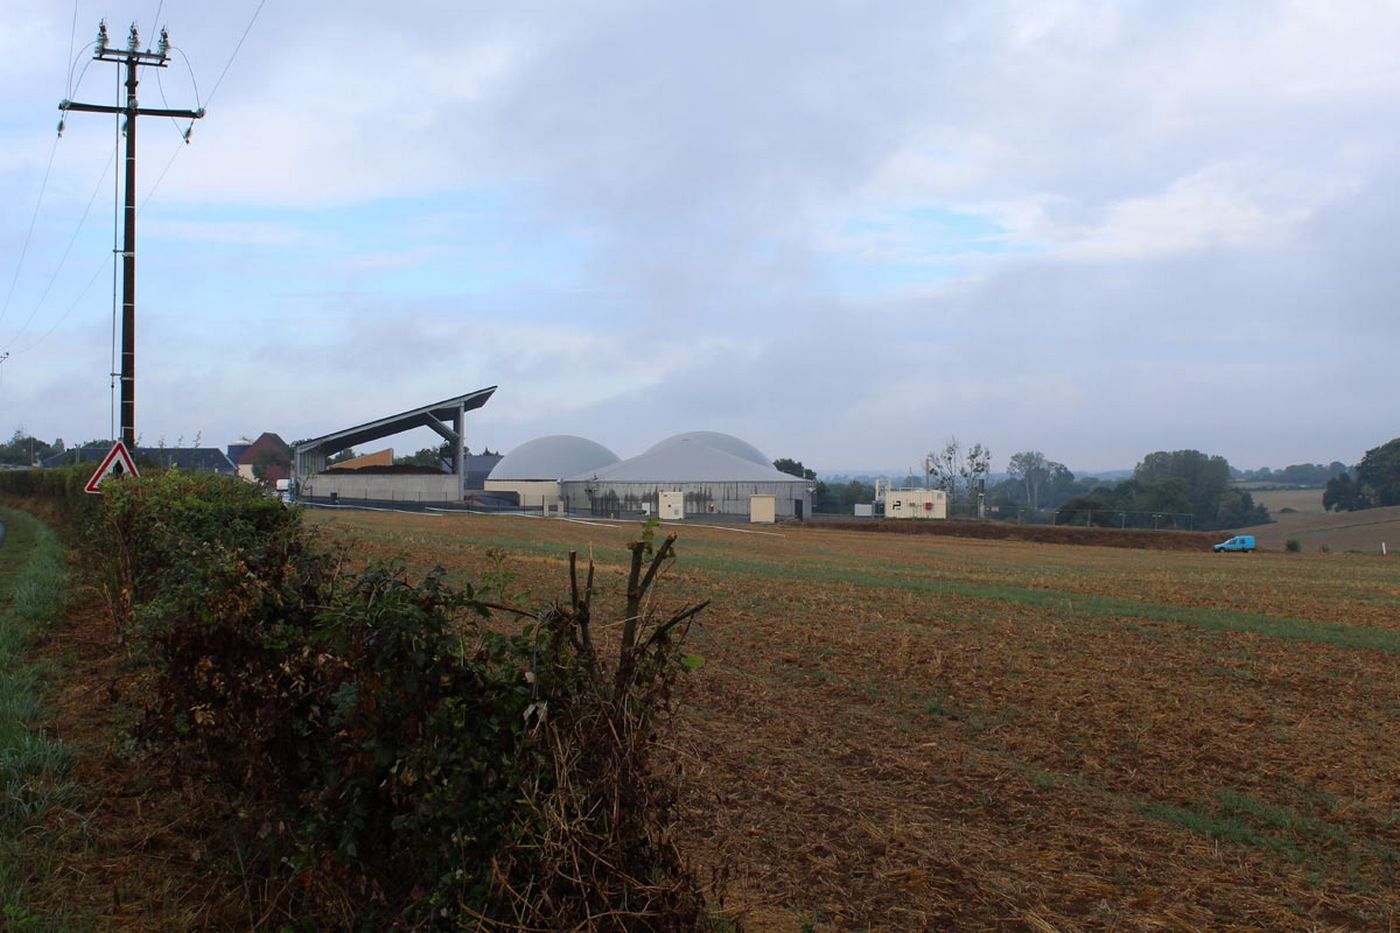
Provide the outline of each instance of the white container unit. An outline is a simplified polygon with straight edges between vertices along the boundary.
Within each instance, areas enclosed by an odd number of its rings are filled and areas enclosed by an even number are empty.
[[[658,491],[658,508],[659,518],[664,521],[680,520],[684,519],[684,491]]]

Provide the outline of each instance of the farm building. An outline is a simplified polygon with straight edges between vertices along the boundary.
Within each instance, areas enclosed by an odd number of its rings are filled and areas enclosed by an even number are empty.
[[[249,481],[264,481],[271,485],[280,480],[289,478],[291,470],[292,450],[277,433],[264,432],[254,442],[229,445],[226,449],[228,458],[236,464],[238,476]]]
[[[470,458],[465,451],[465,416],[485,404],[495,391],[492,387],[298,443],[295,450],[295,473],[302,498],[345,502],[368,501],[432,504],[461,503],[479,481],[487,496],[473,495],[471,502],[483,503],[495,493],[500,505],[516,502],[520,508],[617,516],[660,515],[664,517],[725,516],[767,522],[810,515],[813,488],[807,480],[777,471],[761,451],[739,438],[719,432],[699,431],[667,437],[636,457],[625,461],[598,442],[574,435],[548,435],[526,442],[492,463],[493,457]],[[381,465],[327,470],[327,458],[340,451],[418,427],[428,427],[446,439],[455,454],[446,473],[427,467]]]
[[[328,498],[420,503],[462,502],[471,467],[466,450],[466,414],[482,407],[494,394],[496,387],[487,388],[378,419],[298,443],[295,448],[295,475],[302,498]],[[336,472],[327,472],[327,458],[341,451],[421,427],[430,428],[446,441],[453,455],[449,459],[450,472],[440,472],[431,468],[411,470],[374,468]]]
[[[504,492],[518,494],[520,507],[541,508],[547,503],[554,505],[562,499],[561,481],[568,477],[608,467],[619,462],[618,456],[606,447],[586,438],[570,435],[548,435],[530,441],[512,450],[496,464],[486,479],[484,489],[488,492]]]
[[[812,488],[807,480],[775,470],[766,456],[742,439],[717,432],[702,431],[676,435],[659,442],[638,457],[574,474],[561,482],[561,495],[566,507],[599,515],[653,514],[665,517],[700,516],[761,517],[765,520],[792,518],[801,519],[810,513]],[[773,502],[760,501],[756,510],[755,497],[772,497]]]

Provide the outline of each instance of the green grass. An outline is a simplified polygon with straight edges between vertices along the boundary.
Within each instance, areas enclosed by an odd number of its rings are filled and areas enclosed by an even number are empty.
[[[50,530],[25,513],[0,508],[0,518],[7,526],[6,540],[0,547],[0,917],[21,929],[33,919],[24,906],[25,889],[35,867],[23,844],[23,830],[71,790],[63,780],[72,762],[66,748],[32,725],[41,713],[43,667],[28,656],[33,642],[62,612],[67,591],[67,572],[59,543]]]

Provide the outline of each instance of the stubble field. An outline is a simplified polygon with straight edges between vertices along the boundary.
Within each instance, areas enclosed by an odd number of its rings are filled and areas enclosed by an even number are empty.
[[[742,916],[749,930],[888,929],[1169,930],[1395,929],[1400,907],[1400,562],[1362,555],[1181,553],[784,527],[771,534],[679,526],[678,558],[662,590],[667,603],[713,598],[691,638],[707,663],[687,679],[667,751],[685,777],[683,848],[702,872],[727,879],[721,912]],[[604,609],[621,614],[624,546],[640,528],[519,518],[314,512],[311,519],[364,560],[402,555],[420,572],[438,564],[465,581],[505,570],[515,601],[539,604],[564,595],[569,549],[598,561]]]

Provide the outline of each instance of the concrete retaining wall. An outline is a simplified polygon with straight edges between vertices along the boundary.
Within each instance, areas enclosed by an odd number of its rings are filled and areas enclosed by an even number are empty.
[[[462,498],[456,475],[390,475],[318,474],[307,479],[302,485],[300,495],[310,498],[327,498],[334,492],[341,499],[353,500],[368,499],[395,502],[460,502]]]

